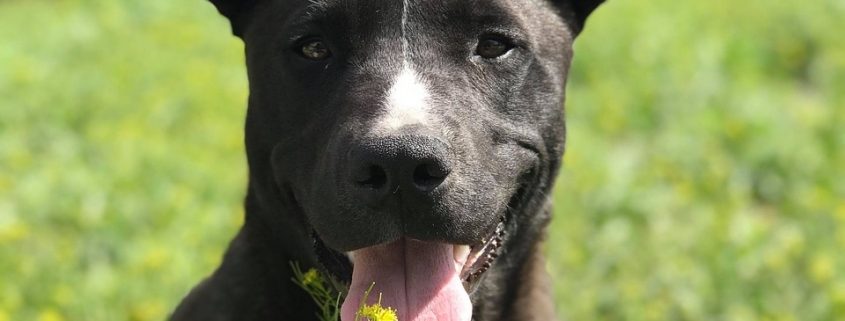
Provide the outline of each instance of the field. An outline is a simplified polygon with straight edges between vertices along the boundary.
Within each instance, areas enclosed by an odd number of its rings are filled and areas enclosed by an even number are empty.
[[[728,1],[612,0],[593,15],[576,46],[576,58],[568,88],[568,149],[554,198],[557,212],[547,242],[560,315],[569,320],[845,320],[845,37],[845,0]],[[228,35],[228,25],[206,1],[134,0],[0,0],[0,321],[123,320],[162,320],[191,286],[214,269],[229,239],[241,224],[246,171],[242,130],[247,91],[241,43]]]

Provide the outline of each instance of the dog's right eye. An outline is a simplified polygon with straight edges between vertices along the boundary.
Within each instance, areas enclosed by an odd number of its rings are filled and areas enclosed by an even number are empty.
[[[300,53],[304,58],[312,60],[324,60],[330,57],[331,53],[328,47],[322,40],[318,39],[313,39],[305,41],[299,48]]]
[[[514,46],[502,39],[498,38],[489,37],[480,40],[477,46],[476,51],[476,55],[480,56],[486,59],[493,59],[502,56],[511,50]]]

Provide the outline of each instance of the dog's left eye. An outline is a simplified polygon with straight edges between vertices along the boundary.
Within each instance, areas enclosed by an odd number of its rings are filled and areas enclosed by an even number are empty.
[[[322,60],[326,59],[332,55],[327,45],[321,40],[317,39],[312,39],[314,40],[309,40],[302,44],[300,48],[300,54],[304,57],[311,60]]]
[[[510,51],[514,46],[502,40],[494,38],[486,38],[480,40],[477,46],[476,51],[477,55],[487,59],[491,59],[499,57],[505,54]]]

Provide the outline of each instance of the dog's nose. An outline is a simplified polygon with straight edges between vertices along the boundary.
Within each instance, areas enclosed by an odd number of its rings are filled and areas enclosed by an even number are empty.
[[[448,146],[441,140],[432,136],[414,135],[404,135],[401,136],[375,137],[361,140],[351,148],[349,156],[349,183],[356,194],[368,204],[374,205],[391,194],[404,193],[425,194],[430,192],[443,183],[451,171]]]

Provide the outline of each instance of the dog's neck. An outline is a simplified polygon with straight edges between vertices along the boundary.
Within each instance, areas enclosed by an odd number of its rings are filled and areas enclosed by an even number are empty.
[[[314,320],[317,307],[308,295],[292,282],[293,274],[289,263],[295,261],[307,267],[316,265],[316,260],[306,252],[311,248],[310,240],[290,221],[294,217],[281,215],[277,212],[267,212],[257,199],[252,187],[245,200],[245,222],[235,238],[231,241],[220,266],[210,277],[194,288],[172,315],[170,320]]]

